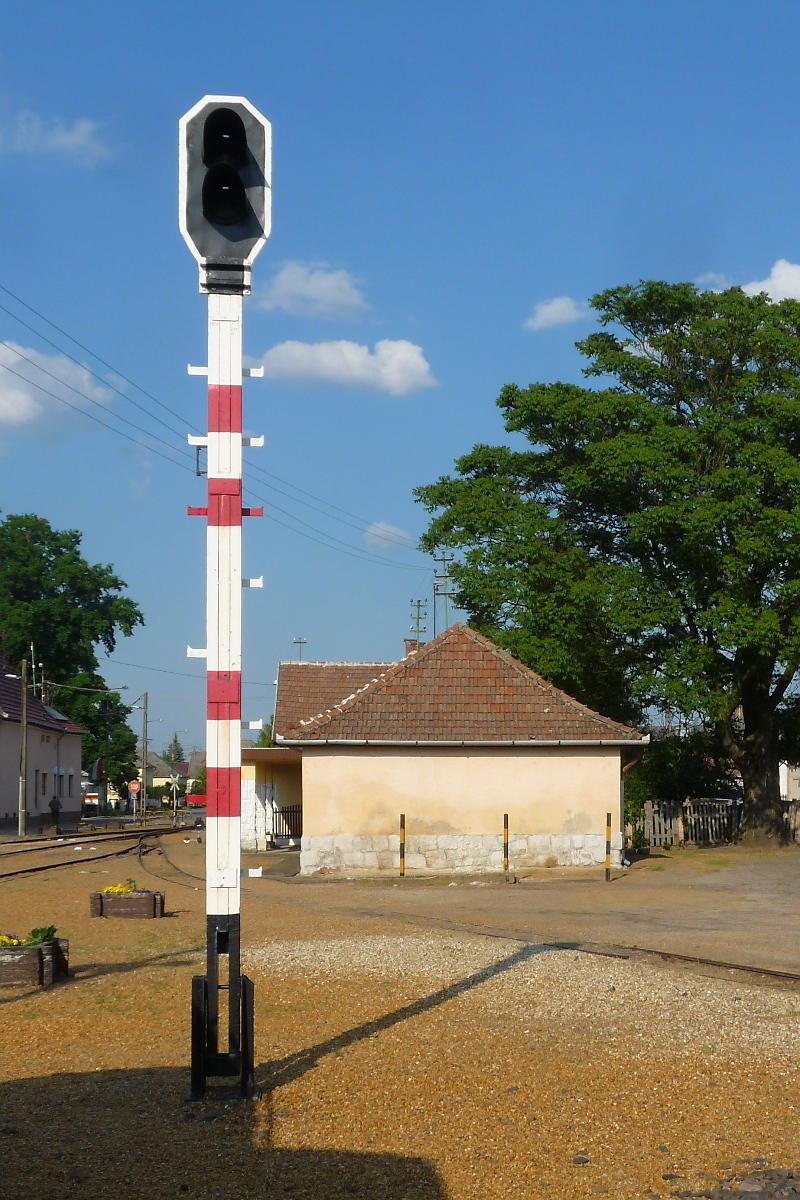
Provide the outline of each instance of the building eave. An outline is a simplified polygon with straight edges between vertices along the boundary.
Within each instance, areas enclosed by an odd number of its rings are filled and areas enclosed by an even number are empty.
[[[436,740],[326,739],[319,738],[309,739],[294,739],[277,736],[277,740],[286,747],[311,748],[318,746],[349,746],[449,748],[526,748],[531,749],[561,747],[569,748],[590,747],[637,747],[649,744],[651,738],[649,734],[637,739],[555,739],[474,741],[468,740]]]

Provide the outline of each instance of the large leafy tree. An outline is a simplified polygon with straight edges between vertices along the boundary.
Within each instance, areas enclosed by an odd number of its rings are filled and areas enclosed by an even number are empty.
[[[130,711],[118,694],[105,692],[106,685],[100,673],[96,650],[100,645],[110,654],[120,633],[127,637],[144,618],[135,602],[123,594],[125,585],[109,565],[91,564],[80,554],[81,534],[76,530],[56,531],[45,519],[32,515],[10,515],[0,522],[0,627],[4,634],[6,657],[14,663],[29,657],[32,642],[37,662],[41,662],[53,705],[89,730],[83,741],[84,765],[103,755],[108,778],[119,788],[134,775],[136,738],[126,723]]]
[[[656,703],[702,720],[744,779],[746,825],[784,834],[778,775],[778,760],[800,758],[800,707],[796,692],[800,662],[800,303],[747,296],[737,287],[719,294],[658,282],[612,289],[592,298],[602,328],[578,344],[595,387],[559,383],[504,387],[498,400],[508,431],[525,436],[528,448],[477,446],[456,464],[457,474],[417,490],[418,498],[434,516],[422,546],[449,546],[462,552],[453,570],[459,601],[475,624],[541,672],[610,715],[622,716]]]

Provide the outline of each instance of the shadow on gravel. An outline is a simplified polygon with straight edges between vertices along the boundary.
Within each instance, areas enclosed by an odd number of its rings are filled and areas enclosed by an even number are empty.
[[[321,1058],[385,1031],[406,1020],[444,1004],[540,954],[570,948],[564,944],[554,945],[537,944],[524,946],[505,958],[425,997],[407,1004],[379,1018],[375,1018],[316,1045],[288,1056],[282,1060],[261,1065],[256,1072],[258,1085],[268,1092],[294,1081],[316,1066]]]
[[[272,1147],[263,1103],[245,1104],[211,1100],[206,1104],[187,1106],[181,1101],[187,1082],[186,1070],[157,1069],[67,1073],[0,1084],[0,1143],[4,1200],[28,1200],[32,1196],[86,1200],[118,1200],[122,1196],[155,1200],[213,1200],[250,1200],[254,1197],[337,1200],[402,1200],[443,1200],[445,1193],[433,1165],[422,1159],[390,1155],[313,1149],[293,1150]]]

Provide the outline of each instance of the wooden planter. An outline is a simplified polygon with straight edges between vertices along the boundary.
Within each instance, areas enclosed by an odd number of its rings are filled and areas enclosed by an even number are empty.
[[[23,985],[49,987],[58,979],[68,975],[68,941],[63,939],[54,939],[36,946],[0,947],[0,985]]]
[[[90,895],[90,917],[113,917],[139,919],[150,918],[159,918],[164,916],[164,894],[160,892],[152,892],[119,894],[106,894],[97,892]]]

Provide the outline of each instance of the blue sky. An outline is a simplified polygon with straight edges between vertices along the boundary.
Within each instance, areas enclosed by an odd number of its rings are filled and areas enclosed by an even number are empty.
[[[800,295],[796,73],[800,9],[789,3],[476,3],[286,3],[54,4],[33,0],[3,9],[0,44],[0,346],[0,509],[44,515],[57,527],[81,529],[88,558],[113,564],[144,611],[146,626],[120,645],[105,674],[132,699],[148,689],[157,748],[178,728],[185,745],[203,745],[202,663],[184,658],[186,644],[204,645],[204,530],[184,509],[203,500],[181,438],[204,425],[204,381],[186,375],[186,364],[205,362],[205,301],[177,224],[177,123],[203,94],[245,94],[273,125],[273,234],[254,266],[254,288],[245,308],[245,349],[252,362],[265,361],[267,379],[245,383],[245,430],[265,434],[266,448],[247,452],[268,516],[245,524],[245,575],[264,575],[265,590],[244,593],[245,716],[269,716],[277,660],[294,656],[293,637],[306,637],[305,658],[397,659],[409,626],[409,600],[432,596],[431,562],[413,548],[426,522],[411,489],[436,478],[477,441],[499,441],[504,433],[494,401],[503,383],[581,378],[574,342],[591,328],[585,299],[604,287],[645,278],[765,285],[775,296]],[[8,292],[61,328],[48,327]],[[119,432],[91,422],[86,409]]]

